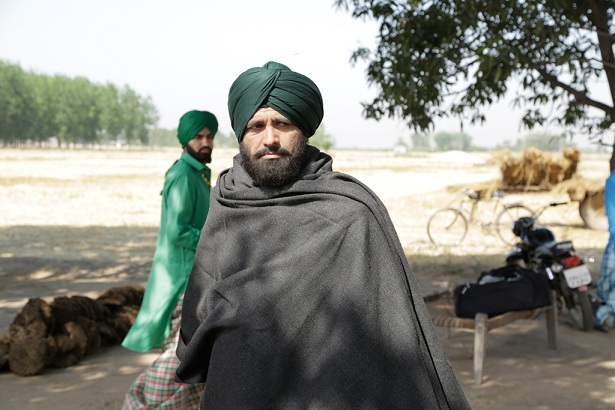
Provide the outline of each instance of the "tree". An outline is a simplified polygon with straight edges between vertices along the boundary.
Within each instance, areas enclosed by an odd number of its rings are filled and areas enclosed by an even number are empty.
[[[158,113],[150,97],[143,98],[139,95],[126,84],[119,93],[120,103],[122,108],[123,124],[123,128],[122,135],[126,143],[131,144],[137,141],[147,145],[148,130],[148,126],[152,126],[156,124],[159,118]]]
[[[471,144],[472,138],[468,134],[462,133],[458,133],[438,132],[434,137],[434,141],[438,150],[440,151],[457,150],[467,151],[471,148]]]
[[[59,129],[57,112],[60,105],[60,93],[56,91],[56,81],[54,77],[35,74],[28,75],[34,96],[36,111],[36,115],[33,121],[36,125],[37,131],[36,139],[39,141],[45,141],[50,137],[59,135]]]
[[[121,135],[124,125],[124,121],[123,108],[120,102],[120,91],[114,84],[107,84],[104,86],[98,87],[97,91],[99,96],[97,101],[100,108],[100,127],[99,138],[107,142],[112,140],[116,140],[119,135]]]
[[[4,145],[9,144],[13,144],[21,140],[33,138],[36,134],[36,124],[33,120],[36,116],[35,97],[27,81],[21,68],[12,64],[4,63],[0,61],[0,141]]]
[[[330,149],[334,146],[335,142],[334,138],[329,134],[325,132],[324,125],[321,124],[316,131],[314,135],[309,138],[309,144],[325,151]]]
[[[539,132],[532,132],[525,135],[525,139],[524,144],[525,147],[534,147],[540,150],[545,151],[559,152],[566,145],[565,136],[561,135],[555,135],[547,133]]]
[[[432,129],[434,118],[451,116],[478,125],[485,120],[484,109],[505,96],[513,83],[521,88],[513,100],[514,106],[524,110],[522,122],[528,129],[552,121],[570,131],[575,125],[591,138],[602,143],[603,133],[615,123],[615,85],[614,28],[615,0],[538,0],[530,2],[523,0],[335,0],[336,7],[352,11],[352,17],[376,19],[380,25],[376,49],[360,48],[351,55],[351,62],[367,61],[367,82],[379,88],[379,94],[369,103],[363,103],[365,118],[379,119],[385,116],[404,118],[417,132]],[[599,101],[591,91],[591,84],[600,78],[606,78],[610,93],[610,102]],[[615,169],[615,148],[611,160],[611,169]]]
[[[87,79],[83,77],[79,77],[72,79],[65,76],[58,75],[53,78],[53,91],[57,97],[55,109],[55,118],[58,129],[58,135],[59,141],[66,143],[86,143],[90,144],[96,142],[99,119],[99,111],[95,90],[92,83]]]
[[[152,146],[158,146],[179,147],[180,145],[177,136],[177,129],[172,129],[172,130],[161,128],[156,127],[149,130],[148,135],[148,144]]]
[[[422,133],[413,133],[410,137],[411,142],[413,151],[414,150],[429,150],[431,146],[430,144],[430,140],[429,135],[421,132]]]
[[[218,130],[215,137],[214,142],[214,147],[235,148],[239,146],[237,139],[234,132],[230,132],[226,134]]]
[[[18,66],[0,60],[0,145],[16,145],[26,142],[42,142],[55,135],[60,143],[75,143],[94,144],[101,141],[122,139],[128,142],[137,141],[146,145],[149,130],[158,120],[158,113],[150,97],[142,97],[127,86],[120,89],[110,83],[104,86],[92,83],[84,77],[70,78],[62,75],[48,76],[24,71]]]

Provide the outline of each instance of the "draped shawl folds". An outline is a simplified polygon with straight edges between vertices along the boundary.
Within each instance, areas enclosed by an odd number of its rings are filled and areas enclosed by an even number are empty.
[[[182,146],[183,147],[187,145],[189,141],[197,135],[203,128],[207,127],[211,134],[215,137],[218,127],[218,122],[216,117],[212,113],[205,111],[192,110],[184,114],[180,119],[177,133],[178,139]]]
[[[418,287],[386,209],[372,191],[351,176],[331,171],[331,157],[309,146],[309,159],[297,181],[279,188],[255,188],[236,155],[233,167],[220,175],[212,194],[210,210],[199,245],[184,299],[180,340],[177,353],[181,361],[176,380],[192,383],[206,382],[206,389],[201,401],[202,408],[325,408],[346,409],[367,408],[468,409],[468,403],[443,352]]]
[[[283,64],[272,62],[268,62],[262,67],[251,68],[239,75],[230,88],[228,102],[228,108],[232,127],[239,141],[243,138],[244,131],[248,122],[257,109],[263,105],[267,105],[282,114],[291,121],[308,137],[314,134],[321,122],[324,114],[322,97],[320,91],[314,82],[304,75],[293,71]]]

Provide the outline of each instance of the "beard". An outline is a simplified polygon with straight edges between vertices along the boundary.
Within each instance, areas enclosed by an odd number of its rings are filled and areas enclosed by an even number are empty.
[[[307,142],[307,138],[302,137],[295,146],[293,152],[281,147],[276,150],[272,150],[268,148],[264,148],[258,151],[254,155],[250,155],[243,143],[240,143],[240,152],[242,159],[242,165],[245,170],[252,179],[255,186],[261,186],[278,187],[286,184],[294,180],[298,176],[303,164],[303,160],[308,147]],[[276,152],[282,155],[280,158],[271,160],[259,160],[262,156],[271,152]]]
[[[186,145],[185,148],[186,148],[186,152],[198,161],[203,164],[207,163],[211,163],[211,150],[208,152],[198,152],[193,149],[190,145]]]

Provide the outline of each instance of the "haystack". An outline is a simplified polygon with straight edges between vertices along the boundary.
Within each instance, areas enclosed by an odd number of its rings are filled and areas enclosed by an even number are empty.
[[[121,342],[135,319],[143,298],[144,288],[137,285],[127,285],[109,289],[104,292],[95,300],[84,296],[58,297],[49,303],[40,298],[31,298],[17,315],[10,326],[8,335],[0,335],[0,369],[7,367],[14,373],[20,376],[30,376],[38,374],[48,367],[67,367],[77,364],[85,356],[96,352],[100,347],[114,345]]]
[[[499,151],[493,154],[493,159],[499,166],[501,173],[501,185],[508,190],[516,190],[523,191],[540,189],[548,190],[563,181],[571,179],[576,173],[580,156],[579,150],[575,148],[564,148],[561,156],[546,152],[531,147],[520,153],[513,153],[508,150]]]
[[[492,154],[493,161],[499,166],[501,173],[500,179],[495,179],[469,185],[465,184],[452,185],[447,187],[447,192],[455,192],[465,187],[475,190],[478,194],[478,199],[488,198],[494,191],[503,190],[507,192],[528,192],[551,191],[555,193],[570,193],[571,200],[580,201],[585,198],[585,193],[591,195],[602,190],[604,185],[600,182],[594,182],[582,178],[576,175],[581,152],[575,148],[564,148],[560,156],[531,147],[520,153],[514,153],[508,150],[497,151]]]

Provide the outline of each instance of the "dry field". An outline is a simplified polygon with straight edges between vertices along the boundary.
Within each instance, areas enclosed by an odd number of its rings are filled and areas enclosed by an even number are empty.
[[[0,332],[6,333],[15,315],[29,298],[79,294],[93,296],[110,287],[127,283],[145,283],[154,249],[160,212],[160,193],[165,171],[179,155],[179,149],[151,150],[35,150],[0,150]],[[561,317],[557,351],[547,350],[543,320],[521,321],[507,327],[489,332],[484,382],[479,387],[472,382],[472,332],[454,332],[449,338],[442,332],[442,343],[474,409],[598,409],[615,408],[615,350],[612,345],[615,333],[582,333],[571,328],[566,318]],[[411,265],[425,293],[473,280],[482,272],[501,265],[509,249],[493,234],[484,232],[474,223],[462,246],[452,249],[437,248],[431,244],[426,233],[427,220],[435,210],[456,201],[459,195],[447,191],[446,186],[473,183],[498,178],[499,171],[489,160],[490,154],[471,155],[457,152],[423,155],[396,156],[389,152],[347,151],[332,151],[335,169],[355,176],[374,190],[387,206]],[[88,358],[79,365],[65,369],[50,369],[40,376],[22,379],[8,372],[0,373],[0,393],[3,409],[48,408],[119,409],[124,392],[135,377],[156,355],[131,353],[117,346]],[[586,229],[578,213],[578,202],[546,211],[542,219],[560,239],[572,239],[579,252],[596,259],[591,271],[596,278],[608,233]],[[603,155],[581,156],[579,173],[586,178],[607,178],[608,158]],[[548,202],[567,200],[565,196],[542,193],[508,195],[505,202],[522,202],[535,210]],[[217,149],[212,165],[214,176],[230,165],[235,150]],[[480,212],[480,219],[489,220],[492,211],[487,205]]]

